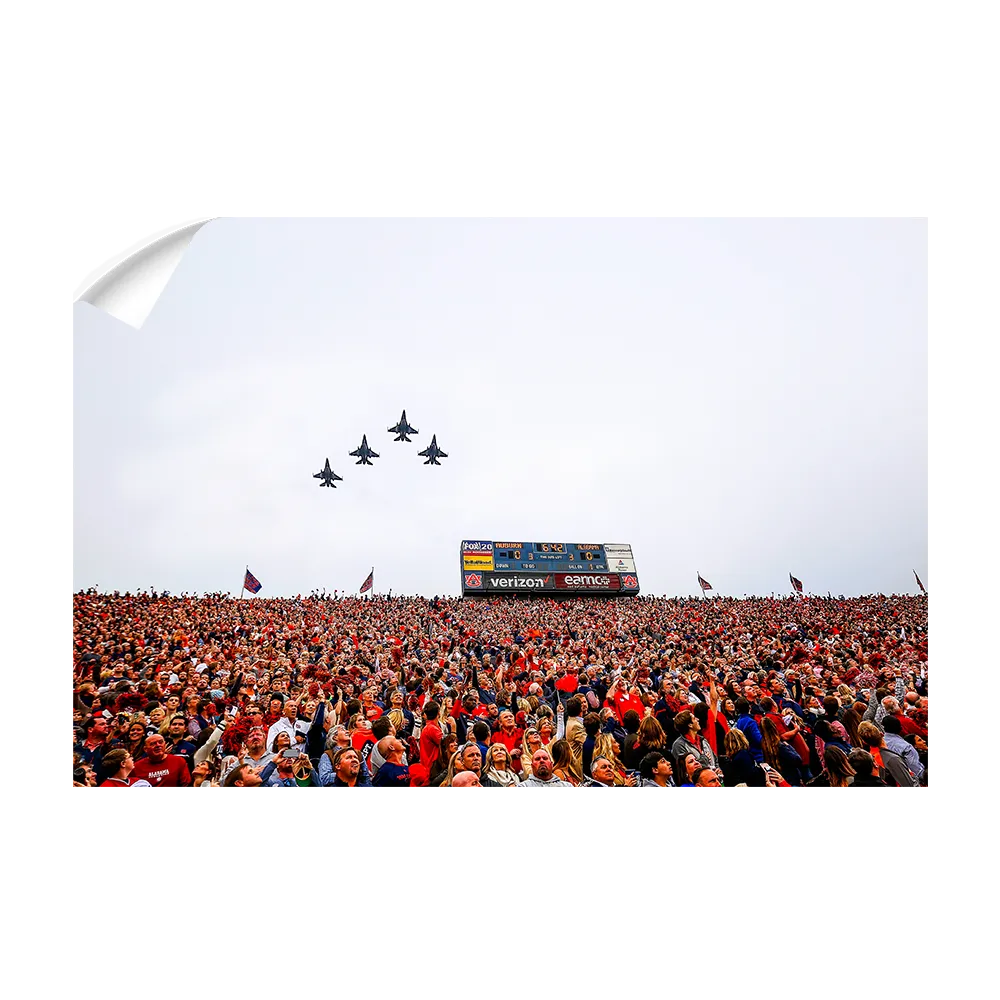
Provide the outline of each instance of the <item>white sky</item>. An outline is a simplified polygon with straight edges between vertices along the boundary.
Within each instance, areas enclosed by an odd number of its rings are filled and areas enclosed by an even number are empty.
[[[914,592],[913,568],[927,580],[927,241],[924,221],[588,220],[219,220],[201,231],[139,333],[85,304],[75,305],[74,588],[238,591],[246,564],[263,583],[262,597],[358,587],[373,564],[377,591],[454,595],[458,590],[461,538],[631,543],[643,593],[695,594],[697,570],[722,594],[787,592],[789,570],[820,593]],[[395,443],[386,431],[403,410],[420,432],[411,444]],[[415,455],[435,434],[450,458],[431,468]],[[330,491],[311,478],[327,457],[345,481]],[[363,435],[381,456],[370,469],[348,457]]]

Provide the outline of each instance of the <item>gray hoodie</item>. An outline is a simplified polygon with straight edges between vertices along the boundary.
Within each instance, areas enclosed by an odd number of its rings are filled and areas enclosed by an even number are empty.
[[[521,784],[515,788],[510,788],[511,792],[575,792],[576,788],[567,781],[557,778],[554,774],[547,782],[533,775],[529,778],[521,778]]]

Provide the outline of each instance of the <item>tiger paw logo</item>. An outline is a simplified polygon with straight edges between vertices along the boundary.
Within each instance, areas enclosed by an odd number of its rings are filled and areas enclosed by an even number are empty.
[[[467,573],[465,576],[465,587],[468,589],[481,588],[483,579],[482,574],[476,573]]]

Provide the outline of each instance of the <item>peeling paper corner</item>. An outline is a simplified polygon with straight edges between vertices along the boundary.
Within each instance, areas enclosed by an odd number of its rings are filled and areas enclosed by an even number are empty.
[[[141,329],[167,284],[196,233],[212,219],[203,219],[158,239],[127,257],[91,285],[79,298],[118,319],[137,330]]]

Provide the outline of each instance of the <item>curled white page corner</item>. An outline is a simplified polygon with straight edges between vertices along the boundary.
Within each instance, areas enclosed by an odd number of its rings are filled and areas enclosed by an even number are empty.
[[[159,233],[130,248],[92,274],[77,293],[73,300],[87,302],[138,330],[148,316],[196,233],[215,217],[207,217]]]

